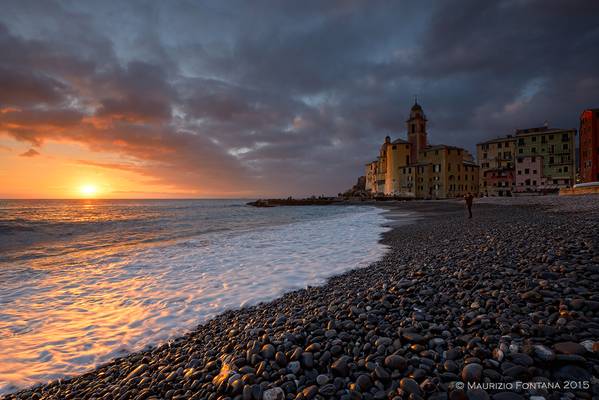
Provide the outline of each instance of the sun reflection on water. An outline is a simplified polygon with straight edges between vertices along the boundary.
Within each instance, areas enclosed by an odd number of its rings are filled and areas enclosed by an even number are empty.
[[[312,219],[307,222],[263,227],[263,216],[242,207],[221,206],[212,208],[174,203],[166,210],[164,204],[121,202],[117,206],[106,201],[94,200],[31,203],[26,207],[0,203],[0,224],[15,226],[10,242],[0,240],[0,393],[14,390],[14,385],[26,386],[86,371],[113,358],[168,339],[225,310],[275,297],[288,290],[320,282],[325,277],[370,260],[383,250],[377,242],[381,229],[375,221],[385,221],[376,209],[369,215],[351,214]],[[298,221],[306,217],[293,214],[276,217],[283,221]],[[344,225],[343,236],[330,235]],[[300,212],[295,210],[267,210],[265,212]],[[327,216],[335,209],[326,209]]]

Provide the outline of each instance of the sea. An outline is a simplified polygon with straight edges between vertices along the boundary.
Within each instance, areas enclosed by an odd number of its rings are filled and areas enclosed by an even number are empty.
[[[165,342],[186,332],[225,310],[236,309],[278,297],[286,292],[324,283],[327,278],[351,269],[366,266],[381,257],[387,248],[378,241],[389,225],[383,209],[367,206],[322,206],[255,208],[246,205],[247,200],[0,200],[0,395],[37,384],[82,373],[120,356]]]

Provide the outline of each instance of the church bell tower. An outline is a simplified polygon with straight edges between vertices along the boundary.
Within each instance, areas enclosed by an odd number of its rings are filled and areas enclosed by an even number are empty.
[[[409,119],[406,121],[408,133],[408,141],[411,145],[410,156],[411,163],[416,163],[418,160],[420,151],[424,149],[427,145],[427,137],[426,126],[427,120],[421,107],[417,102],[416,98],[413,106],[412,106]]]

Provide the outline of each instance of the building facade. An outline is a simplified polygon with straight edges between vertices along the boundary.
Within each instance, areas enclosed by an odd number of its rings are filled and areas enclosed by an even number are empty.
[[[580,119],[580,139],[579,168],[580,178],[582,182],[592,182],[599,181],[599,109],[589,109],[582,112]]]
[[[543,172],[543,156],[526,156],[524,157],[518,157],[516,165],[516,173],[515,177],[516,193],[536,192],[539,187],[543,188],[548,185]]]
[[[486,196],[512,196],[515,186],[514,168],[503,167],[503,168],[488,169],[483,173],[485,177],[481,179],[484,185],[481,189],[481,192]]]
[[[377,191],[377,169],[378,159],[367,164],[365,170],[365,189],[367,192],[376,193]]]
[[[477,144],[477,159],[480,166],[480,191],[482,195],[489,196],[510,196],[514,190],[514,180],[504,179],[498,179],[513,177],[514,165],[516,150],[516,139],[510,135],[504,138],[498,138]],[[502,186],[497,185],[501,182]],[[508,183],[507,187],[503,186]],[[489,180],[493,180],[492,184]]]
[[[575,129],[558,129],[545,126],[532,128],[516,130],[516,134],[477,144],[477,156],[481,171],[481,194],[489,196],[510,196],[514,194],[555,192],[562,188],[571,187],[575,182]]]
[[[478,196],[479,186],[479,166],[473,162],[471,154],[463,148],[445,145],[429,146],[427,138],[427,120],[422,107],[416,102],[411,109],[409,117],[406,122],[408,140],[398,139],[392,142],[390,137],[386,137],[379,154],[377,161],[366,165],[366,188],[376,195],[394,196],[406,198],[415,198],[438,199],[464,196],[468,191]]]
[[[571,187],[575,182],[575,143],[576,129],[558,129],[545,127],[522,129],[516,131],[516,165],[526,163],[526,157],[530,158],[531,163],[541,162],[542,168],[537,171],[542,179],[538,180],[536,185],[530,184],[530,191],[537,192],[555,191],[561,188]],[[521,191],[521,187],[527,185],[521,181],[516,186],[516,191]],[[526,177],[532,181],[534,176]]]

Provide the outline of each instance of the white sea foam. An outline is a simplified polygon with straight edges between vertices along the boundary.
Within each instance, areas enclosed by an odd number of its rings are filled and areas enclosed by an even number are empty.
[[[87,246],[85,251],[75,253],[66,251],[29,261],[0,265],[0,394],[38,383],[83,372],[125,353],[138,350],[179,335],[227,309],[233,309],[275,298],[287,291],[324,283],[326,278],[350,269],[367,265],[380,257],[386,248],[378,242],[386,221],[381,209],[356,206],[353,211],[327,217],[271,226],[204,234],[144,245],[118,246]]]

